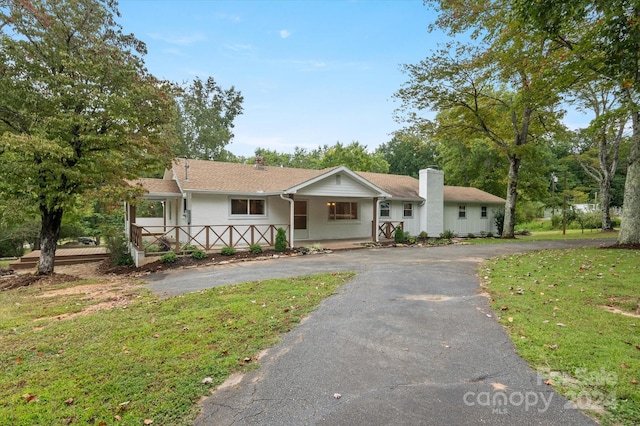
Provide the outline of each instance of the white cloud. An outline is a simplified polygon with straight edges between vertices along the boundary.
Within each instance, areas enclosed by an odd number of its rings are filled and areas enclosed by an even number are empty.
[[[288,30],[284,29],[279,31],[279,34],[282,39],[284,39],[288,38],[291,34]]]

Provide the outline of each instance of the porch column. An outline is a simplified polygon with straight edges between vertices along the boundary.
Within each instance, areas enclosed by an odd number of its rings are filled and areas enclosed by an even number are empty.
[[[294,247],[294,232],[295,234],[294,223],[295,206],[294,199],[294,194],[289,194],[288,197],[291,201],[290,202],[290,210],[289,227],[290,239],[289,237],[290,244],[289,244],[291,249],[295,248]]]
[[[378,197],[374,197],[373,200],[373,210],[372,231],[372,241],[374,242],[378,242],[378,235],[377,231],[378,227],[378,201],[379,201]]]

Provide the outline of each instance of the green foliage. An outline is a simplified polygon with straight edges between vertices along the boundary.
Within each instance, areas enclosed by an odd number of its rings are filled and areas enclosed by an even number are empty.
[[[128,249],[127,238],[125,234],[118,228],[112,228],[105,231],[105,244],[111,260],[112,265],[119,266],[132,266],[134,263]]]
[[[250,253],[255,254],[259,254],[263,253],[263,250],[261,245],[259,244],[254,244],[256,243],[249,245],[249,249]]]
[[[419,239],[425,241],[423,240],[427,240],[428,236],[427,232],[423,231],[422,230],[418,236]]]
[[[472,239],[476,237],[475,234],[470,232],[470,233],[467,234],[467,238]]]
[[[194,245],[190,244],[186,244],[182,247],[182,251],[185,252],[191,252],[199,249],[198,248],[198,247]]]
[[[395,228],[394,237],[394,241],[397,243],[403,243],[406,241],[405,236],[404,229],[403,231],[402,227],[399,226]]]
[[[421,169],[438,164],[436,149],[434,144],[427,141],[427,137],[419,132],[412,130],[404,130],[395,133],[391,141],[380,146],[375,152],[382,155],[385,160],[389,165],[389,173],[394,174],[411,176],[417,178]]]
[[[150,200],[139,200],[136,205],[136,217],[142,218],[147,217],[153,218],[154,217],[159,218],[163,217],[163,206],[162,202],[158,201]]]
[[[280,227],[277,230],[275,244],[274,248],[276,252],[283,252],[287,250],[287,241],[286,232],[284,228]]]
[[[115,2],[86,0],[58,2],[32,0],[26,8],[21,2],[3,1],[0,10],[1,31],[0,44],[0,62],[3,66],[0,76],[0,188],[0,199],[7,194],[35,204],[41,215],[43,225],[41,238],[43,262],[38,265],[38,274],[53,273],[53,256],[64,211],[81,201],[77,196],[110,186],[124,186],[124,179],[131,179],[168,164],[171,158],[171,132],[167,130],[174,119],[172,88],[155,78],[146,71],[142,58],[146,47],[133,36],[124,34],[113,18],[118,15]]]
[[[236,249],[234,247],[228,246],[224,246],[221,250],[221,254],[225,256],[230,256],[235,254],[236,253]]]
[[[198,249],[197,249],[193,251],[192,251],[190,256],[194,259],[201,260],[207,258],[207,253],[202,250]]]
[[[453,231],[449,230],[446,230],[441,233],[440,234],[440,239],[451,239],[455,237],[455,235]]]
[[[178,259],[178,255],[174,252],[170,252],[166,253],[160,257],[160,262],[164,264],[170,264],[176,262]]]
[[[184,85],[179,91],[176,101],[178,113],[176,129],[179,137],[179,143],[175,148],[175,156],[198,159],[211,160],[225,160],[229,153],[223,149],[230,143],[233,136],[234,119],[242,113],[243,95],[233,87],[224,91],[215,81],[213,77],[209,77],[205,82],[198,77],[189,85]]]

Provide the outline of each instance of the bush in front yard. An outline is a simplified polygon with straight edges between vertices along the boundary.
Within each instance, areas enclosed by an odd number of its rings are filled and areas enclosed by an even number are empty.
[[[207,253],[199,249],[195,249],[191,254],[191,258],[198,260],[204,259],[207,257]]]
[[[405,236],[404,230],[399,226],[397,227],[396,228],[394,234],[394,239],[395,243],[403,243],[406,241]]]
[[[263,250],[260,244],[251,244],[249,247],[249,251],[253,254],[259,254],[263,253]]]
[[[177,254],[173,252],[169,252],[160,257],[160,262],[164,264],[168,264],[176,262],[178,258]]]
[[[275,251],[279,252],[283,252],[287,250],[286,231],[281,227],[277,229],[277,231],[275,243]]]
[[[225,256],[230,256],[236,253],[236,249],[234,247],[228,246],[226,246],[221,249],[221,254]]]

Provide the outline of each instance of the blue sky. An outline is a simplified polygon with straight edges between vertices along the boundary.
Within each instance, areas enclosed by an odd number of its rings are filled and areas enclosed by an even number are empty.
[[[431,11],[418,0],[351,0],[196,1],[120,0],[119,9],[123,17],[119,19],[125,32],[132,33],[147,44],[148,52],[145,61],[150,72],[158,77],[180,82],[211,76],[224,88],[234,87],[244,95],[244,114],[236,119],[235,138],[227,148],[236,155],[251,156],[258,147],[291,153],[296,145],[310,150],[326,144],[359,142],[372,150],[391,139],[390,133],[403,127],[393,119],[393,110],[399,106],[391,97],[406,79],[399,64],[417,62],[425,58],[436,43],[436,37],[427,31]]]
[[[148,69],[157,77],[178,82],[191,82],[196,76],[204,79],[212,75],[222,88],[234,87],[244,95],[244,113],[235,120],[235,138],[227,148],[236,155],[253,156],[256,147],[291,153],[296,146],[313,149],[326,144],[360,142],[371,151],[392,138],[391,133],[402,128],[404,124],[393,121],[393,111],[400,105],[391,98],[407,79],[400,69],[400,64],[414,64],[427,57],[437,44],[447,39],[440,34],[428,33],[427,27],[435,18],[432,9],[424,6],[422,0],[209,0],[191,1],[121,0],[119,7],[122,16],[119,20],[127,33],[132,33],[147,44],[148,54],[145,58]],[[570,128],[580,127],[586,120],[575,112],[564,118]]]

